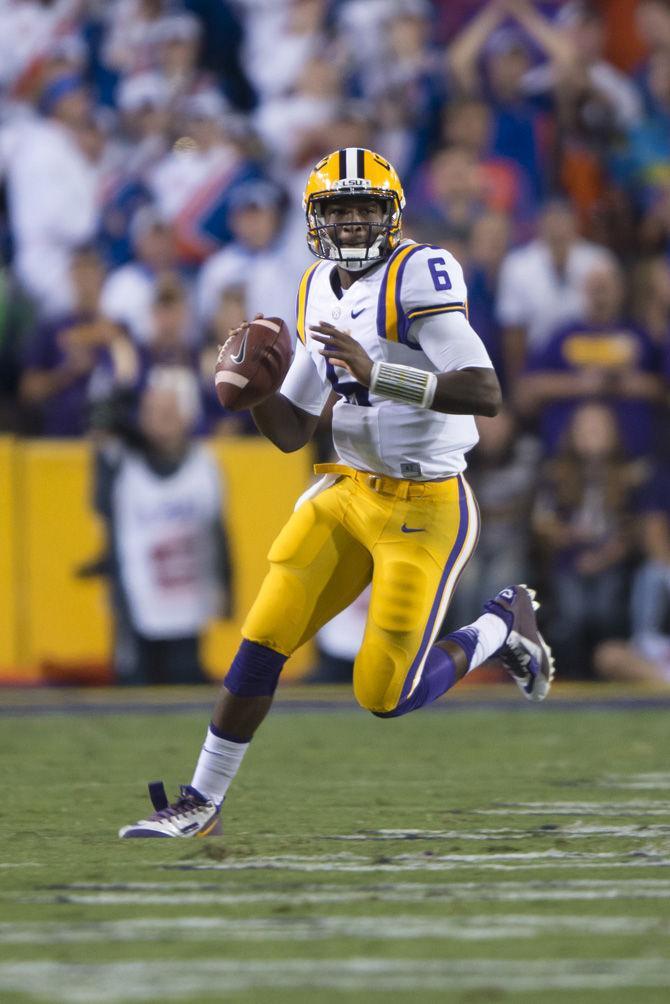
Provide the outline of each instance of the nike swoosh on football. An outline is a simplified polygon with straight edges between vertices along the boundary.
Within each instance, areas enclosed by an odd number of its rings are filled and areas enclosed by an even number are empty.
[[[365,307],[358,310],[360,311],[354,312],[352,309],[351,314],[352,319],[355,319],[363,313],[366,308]]]
[[[242,342],[240,347],[236,355],[231,356],[231,362],[239,366],[244,360],[248,335],[248,328],[244,334]]]
[[[406,533],[425,532],[425,528],[412,528],[408,527],[404,522],[401,527],[401,532]]]

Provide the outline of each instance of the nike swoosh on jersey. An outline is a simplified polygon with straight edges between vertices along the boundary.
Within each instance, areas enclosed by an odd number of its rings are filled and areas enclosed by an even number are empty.
[[[408,527],[404,522],[401,527],[401,531],[404,533],[408,533],[425,532],[425,528],[412,528]]]
[[[242,342],[240,347],[236,355],[231,356],[231,360],[234,364],[239,365],[244,361],[246,351],[246,347],[248,335],[248,328],[244,334]]]
[[[351,314],[351,319],[355,319],[363,313],[366,308],[365,307],[358,310],[360,311],[354,312],[352,309]]]

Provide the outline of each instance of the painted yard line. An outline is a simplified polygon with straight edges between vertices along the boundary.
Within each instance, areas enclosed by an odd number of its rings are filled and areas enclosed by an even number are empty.
[[[246,884],[240,884],[234,892],[227,886],[215,893],[209,884],[204,892],[190,891],[196,883],[184,883],[190,890],[183,893],[181,883],[163,887],[162,893],[147,890],[107,891],[102,887],[99,891],[63,893],[52,896],[30,897],[22,902],[107,906],[131,905],[164,907],[169,906],[229,906],[251,904],[269,904],[286,906],[321,905],[372,901],[379,902],[407,903],[464,901],[469,902],[504,902],[508,903],[635,900],[670,900],[670,880],[574,880],[554,882],[523,881],[483,882],[456,882],[440,885],[417,882],[381,883],[356,889],[329,884],[307,886],[286,891],[248,891]]]
[[[137,892],[208,891],[225,892],[234,889],[244,892],[249,891],[249,884],[246,880],[236,883],[231,880],[213,882],[206,882],[186,880],[175,882],[84,883],[80,882],[54,885],[46,887],[50,891]],[[670,879],[636,879],[630,880],[618,880],[618,885],[623,888],[634,887],[666,890],[670,895]],[[559,885],[577,888],[604,888],[611,885],[611,881],[598,879],[581,879],[566,883],[562,879]],[[348,887],[340,885],[329,885],[322,883],[314,883],[311,887],[301,883],[298,888],[292,886],[291,894],[307,891],[332,890],[338,891]],[[390,885],[386,884],[364,887],[366,889],[411,889],[421,887],[420,882],[411,882]],[[542,880],[534,880],[528,884],[534,887],[547,886]],[[516,884],[511,880],[496,884],[512,888]],[[456,883],[460,887],[475,888],[475,883]],[[431,884],[428,888],[437,888]]]
[[[364,841],[415,840],[439,841],[448,840],[493,841],[498,840],[526,840],[540,836],[557,837],[572,839],[597,836],[603,836],[626,839],[652,839],[670,837],[670,824],[661,824],[648,826],[628,824],[622,825],[591,825],[578,822],[562,826],[543,827],[524,830],[503,828],[491,829],[483,828],[474,832],[462,830],[381,829],[349,834],[320,835],[322,839],[352,842]]]
[[[477,815],[596,815],[614,817],[633,815],[639,818],[640,815],[657,816],[667,816],[670,820],[670,801],[646,800],[607,802],[595,802],[587,801],[569,802],[565,801],[541,802],[498,803],[493,808],[468,810]]]
[[[206,871],[250,871],[262,869],[307,872],[348,872],[357,873],[393,871],[444,871],[475,867],[480,869],[506,871],[524,871],[550,867],[589,868],[602,867],[617,868],[670,866],[670,859],[653,849],[645,852],[588,852],[551,849],[539,852],[517,852],[474,854],[449,854],[439,855],[432,852],[386,856],[379,860],[354,854],[324,855],[272,855],[234,859],[213,863],[183,863],[177,867],[183,870]]]
[[[481,990],[539,994],[549,990],[605,990],[624,988],[661,988],[670,983],[670,961],[662,958],[629,959],[495,960],[445,960],[377,959],[360,957],[344,959],[301,959],[255,960],[197,959],[193,965],[167,961],[84,964],[33,961],[0,965],[0,992],[23,992],[53,1004],[89,1004],[93,1000],[104,1004],[175,999],[208,995],[215,989],[220,999],[249,990],[284,988],[319,990],[411,992],[426,990]]]
[[[670,788],[670,772],[649,772],[629,775],[621,774],[606,775],[600,782],[603,786],[625,790],[656,791],[668,792]]]
[[[0,943],[4,945],[44,945],[109,942],[118,943],[143,941],[147,942],[221,940],[232,941],[310,941],[334,938],[385,940],[426,939],[444,939],[465,941],[514,940],[533,938],[546,932],[581,934],[592,936],[670,934],[670,923],[651,918],[634,918],[626,916],[543,915],[506,914],[455,918],[397,915],[393,917],[340,915],[334,916],[263,918],[182,917],[145,919],[129,918],[123,920],[66,924],[61,921],[44,923],[0,923]]]

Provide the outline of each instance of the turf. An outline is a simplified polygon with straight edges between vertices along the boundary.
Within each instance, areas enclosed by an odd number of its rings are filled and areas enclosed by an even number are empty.
[[[666,1001],[670,982],[670,817],[667,708],[605,711],[579,706],[557,710],[513,705],[484,709],[475,701],[386,722],[346,708],[277,709],[256,739],[226,804],[224,838],[199,841],[118,841],[116,831],[146,812],[145,781],[163,777],[171,788],[188,779],[207,719],[202,712],[138,714],[7,715],[0,724],[0,748],[5,776],[0,863],[0,1001],[13,1002],[232,1001],[241,1004],[392,1001],[616,1003]]]

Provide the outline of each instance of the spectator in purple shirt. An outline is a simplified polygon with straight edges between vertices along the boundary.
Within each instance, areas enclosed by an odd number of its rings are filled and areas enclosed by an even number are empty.
[[[628,460],[623,448],[613,409],[601,404],[589,403],[578,407],[570,420],[557,457],[547,462],[541,473],[541,483],[532,523],[544,559],[551,603],[546,631],[564,676],[590,676],[593,647],[603,640],[626,637],[628,615],[629,567],[635,552],[635,518],[640,506],[640,494],[648,474],[646,462]]]
[[[110,394],[119,386],[130,385],[136,380],[138,369],[136,351],[122,329],[99,313],[99,303],[104,271],[99,255],[92,246],[83,246],[73,254],[70,270],[75,300],[74,310],[42,326],[27,343],[19,389],[20,402],[26,410],[26,422],[30,431],[52,437],[77,437],[87,432],[90,405]]]
[[[642,455],[651,452],[654,436],[655,405],[661,402],[663,389],[658,352],[646,334],[627,323],[622,311],[625,284],[619,268],[614,263],[596,267],[586,279],[586,306],[583,317],[557,331],[545,346],[532,358],[526,373],[518,380],[517,405],[524,416],[538,418],[541,437],[548,453],[554,454],[578,406],[586,402],[605,402],[612,406],[626,448],[631,455]]]

